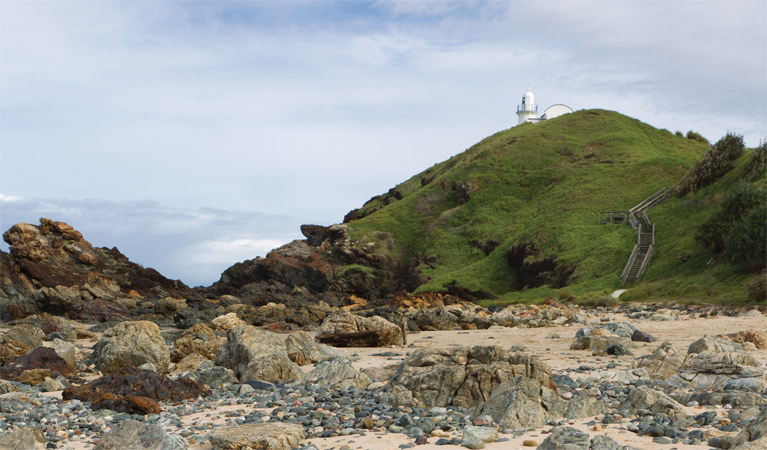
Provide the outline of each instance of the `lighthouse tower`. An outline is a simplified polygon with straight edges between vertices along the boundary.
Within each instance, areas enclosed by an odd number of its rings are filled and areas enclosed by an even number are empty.
[[[537,116],[537,106],[534,102],[534,95],[528,86],[528,88],[522,99],[522,103],[517,108],[518,124],[521,124],[528,121],[528,120]]]

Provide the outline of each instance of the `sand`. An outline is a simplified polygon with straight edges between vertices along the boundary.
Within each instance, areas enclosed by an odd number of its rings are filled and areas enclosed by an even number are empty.
[[[662,341],[669,341],[680,348],[685,349],[694,341],[706,335],[715,335],[747,330],[767,331],[767,320],[764,316],[754,317],[730,317],[720,316],[674,321],[640,321],[629,319],[622,314],[607,313],[602,317],[611,321],[628,321],[643,331],[656,337],[658,341],[653,343],[638,343],[636,348],[632,350],[635,356],[605,357],[593,356],[590,350],[569,350],[579,325],[527,329],[494,327],[487,330],[422,332],[408,335],[408,341],[413,347],[371,348],[346,349],[356,358],[353,364],[356,368],[379,367],[398,363],[415,349],[429,347],[433,348],[466,345],[499,345],[507,348],[517,344],[523,346],[552,367],[555,373],[560,373],[567,368],[574,368],[584,365],[592,366],[597,370],[604,369],[608,362],[618,363],[616,370],[628,368],[636,357],[651,353]],[[302,445],[311,443],[323,450],[347,448],[352,449],[387,450],[398,450],[402,444],[413,444],[413,439],[401,434],[369,431],[364,435],[306,439]],[[597,431],[585,424],[594,418],[586,418],[573,421],[572,426],[588,433],[593,437],[598,434],[606,434],[621,444],[646,449],[656,448],[697,449],[709,449],[708,445],[684,445],[680,443],[669,445],[654,444],[651,437],[640,437],[634,433],[619,429],[628,423],[605,425],[603,430]],[[540,444],[546,437],[551,427],[542,427],[521,436],[501,435],[509,441],[486,444],[486,448],[491,450],[531,448],[522,446],[523,440],[533,440]],[[206,420],[223,424],[223,417],[219,413],[229,410],[243,409],[242,405],[222,407],[212,414],[208,411],[198,414],[184,417],[185,424],[198,420]],[[429,437],[429,443],[415,447],[422,450],[437,449],[457,449],[461,446],[436,446],[437,437]],[[91,443],[71,441],[58,448],[74,450],[91,449]],[[750,354],[763,363],[767,361],[767,350],[757,350]],[[193,450],[211,450],[212,446],[208,443],[191,445]],[[697,408],[688,408],[690,414],[699,414],[707,409]],[[574,378],[587,377],[589,373],[569,373]],[[393,352],[399,356],[372,356],[383,352]],[[460,437],[460,434],[449,434],[445,437]]]

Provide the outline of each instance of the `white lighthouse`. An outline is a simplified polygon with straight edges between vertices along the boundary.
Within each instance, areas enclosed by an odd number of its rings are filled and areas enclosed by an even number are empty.
[[[517,108],[518,124],[524,123],[537,116],[537,106],[534,102],[534,95],[529,86],[526,92],[522,98],[522,103]]]
[[[534,95],[529,86],[522,98],[522,103],[517,108],[518,123],[517,125],[529,122],[530,123],[535,123],[555,118],[556,117],[573,112],[572,108],[563,104],[556,104],[551,106],[545,110],[543,115],[539,117],[536,117],[538,113],[537,106],[534,102]]]

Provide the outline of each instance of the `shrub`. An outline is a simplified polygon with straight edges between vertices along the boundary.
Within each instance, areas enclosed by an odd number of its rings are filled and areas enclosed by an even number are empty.
[[[748,296],[749,300],[757,302],[767,301],[767,273],[762,273],[760,276],[749,282],[747,289],[748,289]]]
[[[734,161],[742,155],[745,147],[742,136],[733,134],[728,132],[726,136],[721,139],[708,151],[703,156],[700,161],[697,162],[693,168],[674,188],[675,195],[680,196],[696,191],[701,188],[710,185],[719,179],[734,167]]]
[[[686,135],[687,139],[695,140],[701,142],[708,144],[709,144],[709,141],[704,137],[700,134],[694,131],[690,130],[689,130]],[[679,134],[681,135],[681,131]]]
[[[740,182],[727,194],[720,209],[706,221],[699,226],[695,236],[697,241],[714,252],[722,252],[725,248],[725,240],[735,224],[739,222],[750,211],[765,204],[766,191],[752,184]]]
[[[680,137],[684,137],[684,134],[680,131],[677,130],[675,133],[675,135]]]
[[[749,161],[743,169],[743,179],[747,181],[754,181],[761,178],[767,174],[767,141],[761,143],[758,147],[754,149],[751,159]]]
[[[763,204],[751,210],[738,222],[734,224],[725,239],[724,244],[725,253],[729,256],[732,261],[737,264],[742,264],[754,269],[762,269],[767,263],[767,206]]]

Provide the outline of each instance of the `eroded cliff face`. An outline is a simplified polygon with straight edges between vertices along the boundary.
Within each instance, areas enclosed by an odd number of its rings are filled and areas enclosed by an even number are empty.
[[[351,295],[373,300],[387,297],[399,290],[410,290],[419,284],[411,268],[404,267],[388,255],[376,254],[374,246],[351,240],[347,225],[338,224],[327,227],[316,225],[305,225],[300,228],[307,239],[294,241],[273,250],[265,256],[235,264],[226,270],[218,281],[210,289],[214,295],[232,294],[248,302],[259,304],[287,297],[320,299],[331,304],[345,304]]]
[[[3,234],[3,239],[10,245],[10,253],[0,252],[0,316],[7,319],[43,311],[56,314],[68,314],[77,311],[82,312],[97,304],[110,308],[102,302],[111,302],[120,298],[131,297],[135,299],[152,298],[195,298],[193,291],[180,281],[168,279],[153,269],[143,267],[132,262],[116,248],[94,248],[73,226],[41,217],[39,226],[26,223],[16,224]],[[113,306],[118,310],[124,309],[117,305]]]

